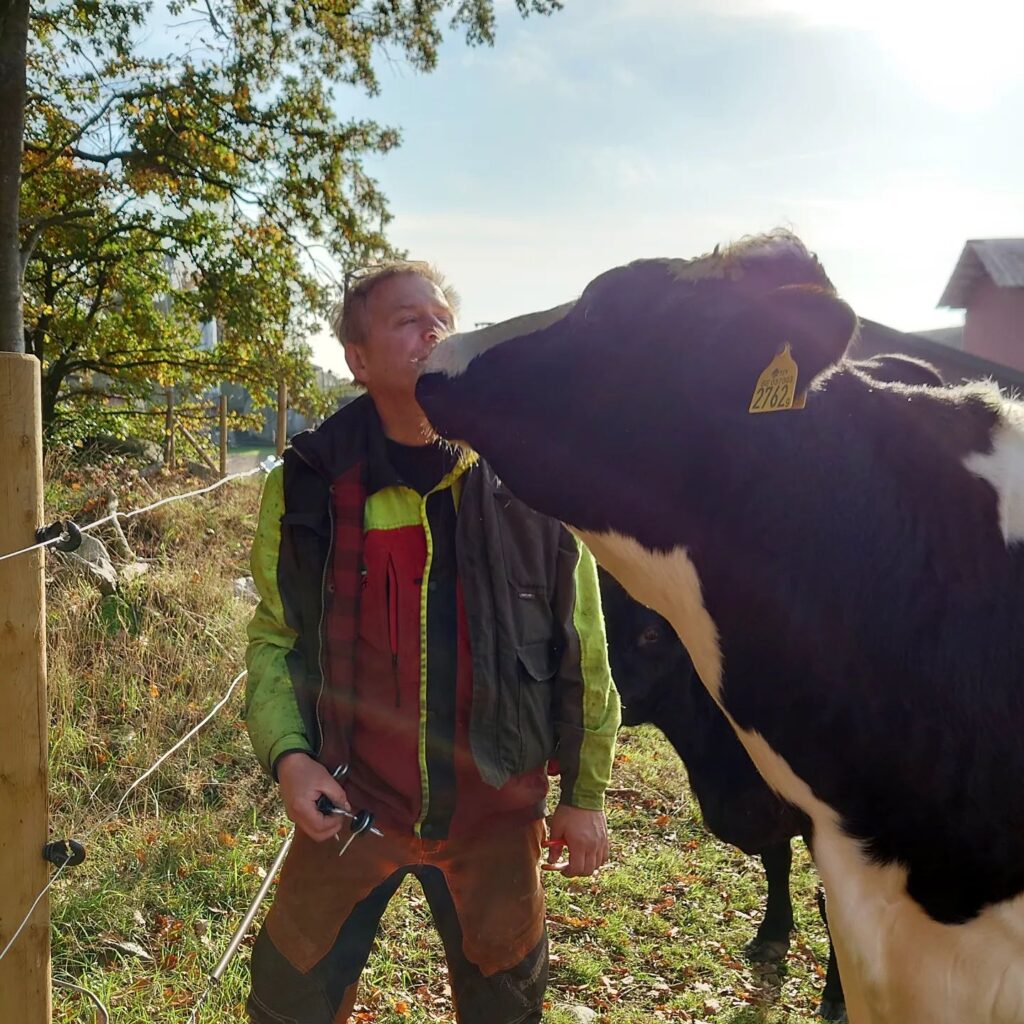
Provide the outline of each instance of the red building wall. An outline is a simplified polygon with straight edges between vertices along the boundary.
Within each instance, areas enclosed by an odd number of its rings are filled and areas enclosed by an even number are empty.
[[[998,287],[986,278],[977,284],[971,294],[966,313],[964,335],[964,350],[969,353],[1019,370],[1024,371],[1024,287],[1012,288]]]

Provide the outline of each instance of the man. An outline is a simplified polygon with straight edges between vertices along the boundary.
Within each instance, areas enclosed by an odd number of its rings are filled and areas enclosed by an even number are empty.
[[[374,270],[351,286],[334,323],[350,369],[367,392],[314,430],[297,436],[266,484],[253,551],[253,575],[262,598],[249,629],[247,723],[257,757],[276,778],[296,833],[268,919],[253,949],[249,1016],[257,1024],[340,1024],[348,1019],[382,912],[406,874],[418,877],[444,943],[458,1019],[465,1024],[539,1022],[548,967],[540,870],[548,763],[561,773],[561,801],[551,820],[549,864],[569,875],[591,875],[608,857],[603,795],[609,780],[620,705],[610,678],[594,561],[564,528],[520,504],[476,455],[437,443],[413,393],[419,364],[454,327],[455,297],[429,264],[397,263]],[[371,809],[384,835],[359,835],[339,858],[346,823],[316,809],[321,795],[344,809]]]

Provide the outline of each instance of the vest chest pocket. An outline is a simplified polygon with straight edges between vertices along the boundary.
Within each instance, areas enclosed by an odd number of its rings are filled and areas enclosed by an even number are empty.
[[[543,682],[551,681],[557,670],[557,653],[554,646],[550,640],[522,644],[517,646],[517,658],[521,667],[525,671],[526,681]]]
[[[518,724],[519,744],[518,759],[513,769],[517,774],[534,770],[546,762],[554,752],[555,738],[553,711],[554,680],[558,662],[556,649],[550,641],[522,644],[516,649],[519,682],[518,707]]]

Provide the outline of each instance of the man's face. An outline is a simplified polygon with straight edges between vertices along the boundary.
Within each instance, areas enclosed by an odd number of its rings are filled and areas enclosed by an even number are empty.
[[[406,397],[415,402],[415,383],[422,363],[440,340],[454,329],[454,317],[441,290],[433,283],[417,274],[407,273],[384,280],[372,290],[366,302],[366,333],[364,342],[345,346],[346,358],[356,380],[364,385],[372,396]]]

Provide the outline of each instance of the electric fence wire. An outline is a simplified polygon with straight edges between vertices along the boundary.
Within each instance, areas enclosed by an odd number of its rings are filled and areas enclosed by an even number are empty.
[[[253,469],[227,476],[206,487],[166,497],[144,507],[126,512],[117,511],[79,528],[83,534],[115,520],[129,520],[165,505],[210,493],[230,482],[270,471],[277,464],[278,460],[269,458]],[[0,556],[0,562],[59,544],[63,538],[59,536]]]
[[[232,681],[223,696],[199,723],[180,738],[169,748],[144,772],[129,785],[120,798],[114,808],[108,815],[92,826],[82,835],[82,839],[88,839],[112,821],[117,818],[126,800],[135,789],[155,772],[161,765],[207,725],[229,701],[239,684],[247,675],[247,670],[243,670]],[[40,902],[68,866],[69,861],[65,860],[34,899],[29,909],[0,954],[0,961],[5,957],[28,923]]]

